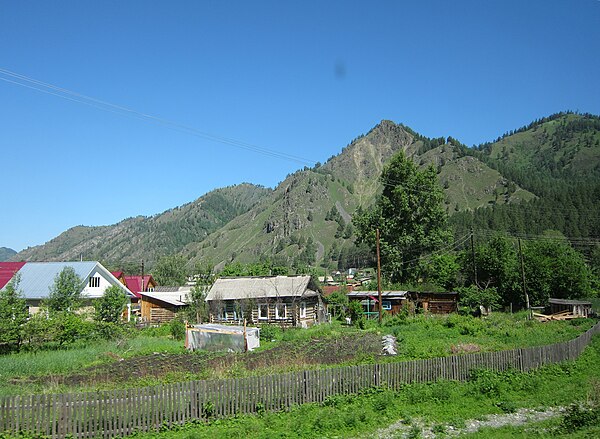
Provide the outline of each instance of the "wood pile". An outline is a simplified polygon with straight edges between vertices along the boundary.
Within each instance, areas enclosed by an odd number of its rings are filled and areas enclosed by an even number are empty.
[[[534,312],[532,313],[533,317],[537,319],[538,321],[543,322],[555,320],[568,320],[572,319],[581,318],[581,316],[576,315],[571,311],[567,310],[548,315],[542,314]]]

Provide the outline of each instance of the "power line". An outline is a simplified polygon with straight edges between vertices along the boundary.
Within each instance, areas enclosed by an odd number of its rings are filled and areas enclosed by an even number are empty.
[[[0,75],[5,75],[5,77],[0,76],[0,80],[51,95],[74,102],[86,105],[105,111],[162,125],[173,130],[191,135],[207,140],[224,144],[264,155],[308,165],[315,165],[316,161],[234,139],[221,136],[214,135],[180,123],[145,113],[120,105],[92,97],[64,88],[16,73],[6,69],[0,68]]]

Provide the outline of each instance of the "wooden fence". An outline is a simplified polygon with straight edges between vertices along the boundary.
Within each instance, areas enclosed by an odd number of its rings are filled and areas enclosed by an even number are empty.
[[[403,383],[426,382],[438,380],[466,380],[473,369],[487,368],[498,371],[510,369],[525,371],[547,364],[576,359],[600,328],[600,323],[572,341],[544,346],[487,353],[479,353],[393,363],[353,366],[233,379],[197,381],[134,389],[68,394],[58,394],[0,397],[0,432],[25,432],[57,438],[69,436],[80,438],[125,436],[137,431],[150,431],[192,420],[231,416],[235,414],[288,409],[295,405],[312,402],[321,402],[331,395],[355,393],[373,386],[386,386],[397,390]]]

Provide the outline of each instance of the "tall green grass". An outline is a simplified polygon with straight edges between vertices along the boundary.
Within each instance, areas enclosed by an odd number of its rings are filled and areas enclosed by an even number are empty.
[[[16,353],[0,356],[0,383],[16,376],[30,376],[54,374],[62,374],[77,371],[84,368],[100,364],[113,362],[117,358],[127,358],[159,352],[170,353],[179,353],[183,351],[183,342],[164,337],[139,336],[134,338],[115,341],[97,341],[90,343],[74,345],[66,349]]]

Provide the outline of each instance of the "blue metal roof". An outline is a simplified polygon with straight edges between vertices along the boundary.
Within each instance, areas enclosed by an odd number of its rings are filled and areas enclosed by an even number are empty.
[[[96,261],[84,261],[82,262],[28,262],[19,270],[20,280],[18,288],[21,290],[25,298],[30,299],[40,299],[47,298],[54,283],[56,276],[66,267],[72,267],[75,272],[82,281],[82,289],[90,274],[98,264]]]

